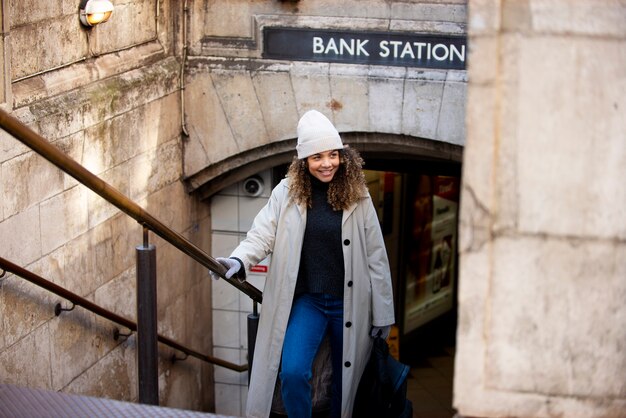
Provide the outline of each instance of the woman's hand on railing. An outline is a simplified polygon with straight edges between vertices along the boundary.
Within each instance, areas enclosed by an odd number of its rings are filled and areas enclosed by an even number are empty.
[[[245,281],[245,273],[242,274],[243,270],[243,265],[241,261],[236,258],[229,258],[217,257],[216,261],[223,265],[227,270],[224,276],[227,279],[234,277],[241,281]],[[211,270],[209,270],[211,277],[216,280],[220,279],[219,275]]]

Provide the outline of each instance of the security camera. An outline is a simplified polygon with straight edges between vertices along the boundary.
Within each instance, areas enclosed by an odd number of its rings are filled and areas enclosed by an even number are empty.
[[[255,197],[259,196],[263,193],[264,187],[264,180],[260,177],[255,175],[248,178],[244,180],[243,185],[243,190],[246,195],[251,197]]]

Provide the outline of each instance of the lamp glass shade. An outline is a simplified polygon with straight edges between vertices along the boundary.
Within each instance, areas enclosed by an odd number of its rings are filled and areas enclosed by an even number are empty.
[[[93,26],[107,21],[111,16],[113,9],[113,4],[107,0],[83,0],[81,4],[80,17],[83,24],[87,26]]]
[[[112,13],[113,12],[109,11],[107,12],[97,12],[89,14],[86,15],[88,21],[91,26],[92,24],[92,26],[97,24],[106,22],[110,17]]]

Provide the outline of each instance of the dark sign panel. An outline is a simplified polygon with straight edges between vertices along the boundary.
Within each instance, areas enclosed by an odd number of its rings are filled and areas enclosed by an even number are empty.
[[[264,36],[263,57],[271,59],[313,61],[376,65],[382,65],[444,69],[465,69],[466,55],[466,37],[458,36],[447,36],[384,32],[361,32],[308,29],[267,27],[263,29]]]

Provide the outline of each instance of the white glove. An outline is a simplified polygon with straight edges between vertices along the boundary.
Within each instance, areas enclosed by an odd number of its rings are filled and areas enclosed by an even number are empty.
[[[241,268],[241,264],[235,259],[230,258],[216,257],[216,261],[223,265],[227,270],[225,274],[225,278],[229,279],[238,272]],[[209,270],[212,278],[219,281],[220,276],[215,273],[211,270]]]
[[[374,337],[378,336],[378,333],[381,332],[380,337],[386,340],[389,335],[391,327],[392,326],[388,325],[386,326],[379,327],[373,326],[371,332],[371,336]]]

